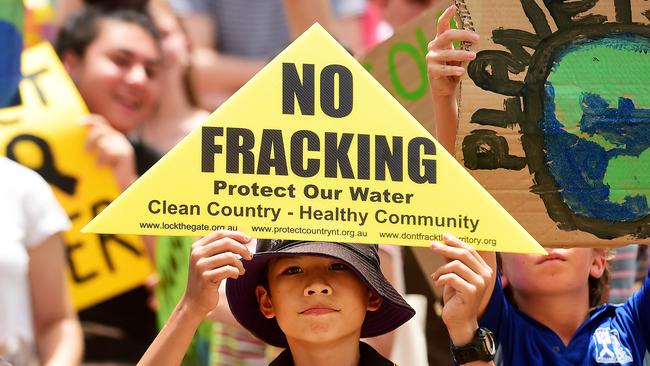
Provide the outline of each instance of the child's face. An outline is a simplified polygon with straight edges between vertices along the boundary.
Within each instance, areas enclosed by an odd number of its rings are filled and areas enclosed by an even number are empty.
[[[184,68],[189,66],[190,58],[190,51],[187,37],[178,20],[169,10],[153,3],[150,8],[150,12],[158,29],[162,37],[161,42],[162,49],[164,56],[165,67],[168,68],[180,67]]]
[[[377,310],[381,304],[381,298],[370,291],[359,279],[354,272],[339,260],[327,257],[311,256],[298,256],[294,257],[281,257],[270,262],[268,269],[268,280],[270,295],[262,286],[258,286],[257,293],[260,309],[267,318],[275,317],[290,343],[294,342],[322,344],[347,338],[359,338],[362,324],[367,311]]]
[[[584,291],[588,294],[589,288],[588,279],[590,275],[597,278],[602,276],[605,266],[605,255],[603,249],[579,248],[569,249],[547,249],[549,255],[502,254],[502,268],[504,276],[504,285],[510,286],[515,296],[551,295],[570,292],[578,293]]]
[[[87,105],[91,113],[99,114],[106,118],[113,127],[122,132],[128,133],[149,117],[158,98],[159,88],[157,74],[161,60],[155,41],[148,32],[136,24],[115,20],[108,19],[100,21],[97,37],[88,46],[82,59],[70,51],[63,55],[63,61]]]

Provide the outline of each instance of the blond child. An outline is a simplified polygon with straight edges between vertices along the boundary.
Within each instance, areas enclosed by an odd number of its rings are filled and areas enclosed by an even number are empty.
[[[628,365],[648,365],[650,360],[648,353],[650,338],[650,271],[643,286],[635,295],[622,305],[600,305],[607,260],[605,250],[585,248],[549,249],[549,255],[501,254],[501,276],[497,276],[496,256],[492,253],[483,253],[479,256],[473,248],[447,234],[444,245],[434,244],[433,248],[451,261],[431,276],[438,285],[462,279],[475,281],[478,285],[465,290],[466,300],[477,305],[469,316],[481,318],[478,326],[487,328],[495,334],[500,351],[497,355],[497,365],[588,365],[605,364]],[[436,37],[430,44],[427,59],[433,97],[438,140],[453,154],[457,124],[456,93],[460,77],[466,72],[462,64],[475,58],[475,52],[453,49],[452,41],[478,42],[479,36],[471,31],[449,29],[449,23],[456,9],[449,7],[440,18]],[[475,290],[486,287],[485,292]]]

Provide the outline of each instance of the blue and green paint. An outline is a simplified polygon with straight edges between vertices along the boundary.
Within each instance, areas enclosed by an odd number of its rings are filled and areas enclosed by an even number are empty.
[[[650,190],[650,101],[650,63],[641,61],[650,51],[650,39],[639,35],[622,33],[603,37],[597,40],[578,40],[558,50],[554,65],[546,83],[546,101],[544,107],[544,118],[540,124],[545,136],[545,144],[549,171],[560,187],[562,196],[571,209],[580,215],[612,221],[626,221],[639,219],[649,214]]]

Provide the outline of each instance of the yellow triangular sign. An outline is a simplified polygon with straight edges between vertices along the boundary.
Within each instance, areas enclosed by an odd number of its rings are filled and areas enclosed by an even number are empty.
[[[530,253],[545,253],[539,245],[430,135],[380,84],[319,25],[314,25],[270,63],[99,215],[85,229],[91,232],[160,235],[199,235],[218,229],[236,229],[258,238],[302,239],[427,246],[447,231],[482,250]]]

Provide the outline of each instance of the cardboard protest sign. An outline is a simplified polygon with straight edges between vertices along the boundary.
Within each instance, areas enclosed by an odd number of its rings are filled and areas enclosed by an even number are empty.
[[[468,77],[462,84],[460,131],[456,144],[457,157],[478,181],[544,246],[615,246],[633,242],[650,244],[650,57],[650,2],[638,0],[574,2],[555,1],[551,2],[506,0],[490,1],[467,0],[465,12],[482,37],[477,58],[468,65]]]
[[[392,37],[374,47],[360,57],[359,61],[382,86],[423,126],[433,135],[435,135],[432,101],[427,74],[426,55],[428,51],[428,43],[435,37],[437,19],[452,2],[448,0],[438,1],[428,9],[410,22],[397,29]]]
[[[69,283],[75,306],[79,309],[95,304],[141,284],[151,270],[141,239],[137,236],[105,234],[95,235],[80,233],[80,229],[120,194],[110,169],[97,167],[94,154],[87,153],[84,148],[87,131],[79,122],[80,117],[89,113],[52,48],[45,43],[23,51],[22,65],[23,79],[20,84],[21,105],[0,110],[0,153],[38,172],[51,186],[56,197],[71,219],[72,227],[65,235]]]
[[[427,246],[446,232],[451,232],[484,250],[541,253],[545,252],[416,121],[320,25],[314,25],[262,70],[204,122],[84,228],[90,232],[178,235],[196,235],[223,228],[243,231],[254,237],[339,241]]]

